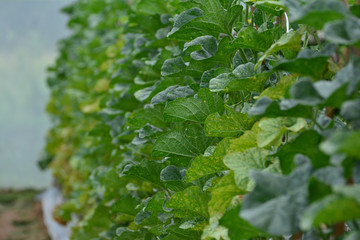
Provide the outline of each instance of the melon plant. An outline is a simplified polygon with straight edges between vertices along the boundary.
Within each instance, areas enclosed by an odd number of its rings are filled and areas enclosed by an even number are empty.
[[[241,0],[107,0],[101,1],[79,0],[61,10],[69,16],[68,26],[73,34],[59,42],[59,57],[48,71],[47,83],[52,94],[46,109],[54,125],[48,133],[44,156],[39,163],[42,168],[51,168],[66,200],[53,214],[61,223],[77,219],[70,238],[74,240],[105,239],[190,240],[203,239],[230,240],[265,239],[360,239],[360,7],[356,1],[326,0],[295,0],[273,1]]]

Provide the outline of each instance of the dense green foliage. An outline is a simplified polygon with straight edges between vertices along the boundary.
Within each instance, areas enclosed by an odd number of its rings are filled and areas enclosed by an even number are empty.
[[[360,68],[359,50],[360,44],[360,31],[359,6],[352,0],[347,7],[341,0],[238,1],[234,0],[142,0],[130,1],[112,0],[102,1],[80,0],[63,10],[70,15],[69,25],[74,34],[60,43],[60,57],[50,71],[48,81],[52,96],[47,108],[53,119],[54,126],[48,135],[47,157],[41,161],[42,166],[50,165],[68,200],[57,209],[56,217],[67,222],[74,213],[79,219],[71,239],[161,239],[165,240],[204,239],[278,239],[292,234],[294,239],[358,239],[360,212],[360,98],[359,94]]]

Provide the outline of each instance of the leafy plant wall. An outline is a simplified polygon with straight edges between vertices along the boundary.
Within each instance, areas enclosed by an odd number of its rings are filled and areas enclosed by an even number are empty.
[[[53,67],[49,68],[48,81],[52,96],[46,109],[52,118],[53,126],[47,137],[46,156],[39,163],[44,168],[51,168],[67,199],[54,214],[58,221],[65,223],[75,217],[79,220],[73,230],[72,240],[103,239],[161,239],[165,240],[204,239],[283,239],[290,236],[294,239],[360,239],[360,99],[359,95],[360,69],[360,7],[355,1],[325,0],[248,1],[228,0],[128,0],[79,0],[62,10],[70,16],[68,25],[73,34],[59,43],[59,57]]]

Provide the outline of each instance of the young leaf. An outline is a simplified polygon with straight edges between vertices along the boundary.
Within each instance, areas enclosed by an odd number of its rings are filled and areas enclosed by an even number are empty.
[[[249,178],[249,174],[250,170],[257,169],[261,170],[266,168],[266,163],[268,154],[266,150],[259,148],[252,148],[247,150],[242,153],[233,153],[228,155],[224,158],[224,162],[227,167],[234,171],[235,181],[237,186],[244,190],[252,190],[253,186],[253,182]]]

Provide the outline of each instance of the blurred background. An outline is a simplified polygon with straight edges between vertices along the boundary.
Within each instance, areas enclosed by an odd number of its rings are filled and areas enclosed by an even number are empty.
[[[66,16],[60,13],[60,9],[70,3],[72,0],[0,0],[0,188],[22,189],[27,188],[43,189],[51,184],[51,174],[47,172],[41,172],[36,165],[45,142],[46,131],[50,126],[50,122],[44,110],[48,99],[48,92],[46,84],[46,68],[54,62],[56,55],[56,42],[70,33],[66,29]]]

